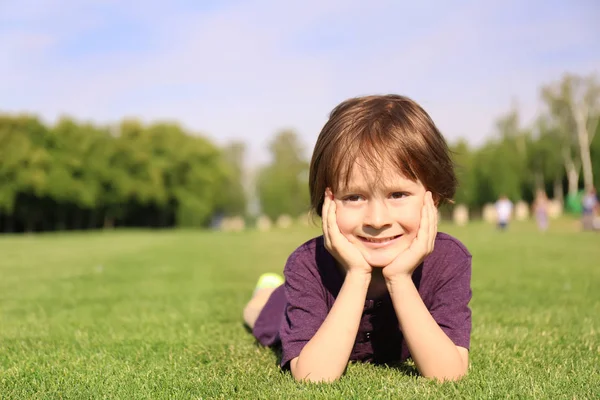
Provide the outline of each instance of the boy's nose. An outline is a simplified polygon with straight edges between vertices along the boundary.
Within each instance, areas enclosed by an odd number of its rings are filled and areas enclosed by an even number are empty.
[[[371,201],[368,207],[368,211],[365,217],[365,225],[369,226],[375,229],[380,229],[385,227],[391,224],[391,219],[389,211],[386,204],[380,201]]]

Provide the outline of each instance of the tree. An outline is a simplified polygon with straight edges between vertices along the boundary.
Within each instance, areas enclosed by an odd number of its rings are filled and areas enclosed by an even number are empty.
[[[454,162],[458,181],[458,185],[454,200],[458,204],[465,204],[469,207],[477,206],[477,198],[474,166],[474,154],[465,140],[461,139],[455,144],[450,147]]]
[[[563,158],[569,181],[569,193],[574,194],[577,190],[578,177],[580,165],[583,169],[584,184],[587,189],[593,186],[593,172],[590,151],[590,146],[597,128],[600,115],[600,87],[596,81],[595,76],[583,77],[567,74],[561,81],[548,85],[542,89],[542,97],[547,106],[550,114],[555,120],[563,135],[562,142],[563,146]],[[573,147],[576,151],[579,157],[573,157]]]
[[[535,180],[536,189],[545,189],[549,182],[554,188],[554,198],[562,202],[563,196],[563,185],[562,185],[564,174],[561,145],[561,133],[557,127],[547,115],[541,115],[537,120],[534,127],[534,133],[535,135],[529,148],[528,163]]]
[[[81,125],[69,118],[63,117],[58,122],[47,134],[45,148],[50,152],[52,159],[48,174],[49,187],[48,196],[55,203],[51,206],[54,210],[55,221],[59,228],[63,228],[67,226],[68,213],[72,216],[72,227],[78,229],[82,228],[84,210],[88,213],[96,207],[100,190],[100,182],[94,170],[95,165],[90,162],[95,159],[93,153],[95,142],[104,134],[90,125]]]
[[[29,133],[29,128],[40,129],[40,124],[35,118],[28,116],[13,116],[3,115],[0,119],[0,213],[6,214],[5,231],[12,231],[14,227],[17,199],[20,192],[24,191],[43,192],[45,174],[40,164],[45,161],[47,154],[38,148],[34,148]]]
[[[118,140],[119,158],[116,159],[127,173],[128,181],[126,187],[129,200],[143,205],[156,204],[163,205],[167,198],[164,182],[164,171],[165,163],[161,158],[157,158],[157,155],[161,156],[164,151],[164,146],[160,143],[156,144],[155,141],[160,139],[162,132],[156,132],[156,127],[145,128],[140,122],[133,120],[124,120],[119,127],[120,134]]]
[[[490,141],[479,150],[476,160],[476,167],[478,171],[478,180],[480,195],[484,196],[486,202],[494,201],[501,195],[505,195],[514,200],[523,199],[523,189],[529,184],[525,172],[527,168],[527,133],[520,126],[518,112],[514,109],[506,115],[498,119],[496,124],[497,128],[498,139]]]
[[[120,127],[114,162],[123,173],[118,176],[119,192],[123,193],[130,210],[128,218],[134,218],[131,222],[137,224],[141,223],[131,215],[131,209],[146,211],[140,214],[147,224],[148,218],[158,213],[160,217],[159,225],[163,225],[172,215],[178,226],[205,226],[215,211],[226,174],[221,152],[209,141],[199,136],[188,135],[177,124],[167,123],[158,123],[145,127],[136,121],[129,120],[122,123]]]
[[[263,212],[271,218],[274,219],[283,214],[289,214],[295,217],[309,210],[308,176],[308,162],[304,159],[302,146],[295,132],[288,130],[277,134],[269,146],[272,158],[272,162],[260,171],[258,181],[258,194]]]
[[[595,187],[598,188],[600,187],[600,134],[597,132],[600,131],[600,123],[596,129],[596,133],[590,147],[590,151],[591,155],[593,172],[596,180],[595,183]]]
[[[176,216],[177,224],[181,226],[205,226],[217,211],[220,193],[226,179],[226,171],[221,152],[211,143],[199,136],[190,136],[185,139],[186,143],[184,148],[177,153],[178,157],[172,169],[174,173],[171,181],[177,212]]]
[[[37,117],[25,115],[6,120],[3,131],[2,148],[2,179],[6,184],[8,188],[2,197],[7,199],[4,202],[6,210],[12,209],[14,216],[24,221],[24,229],[28,232],[33,232],[43,216],[43,210],[35,199],[47,197],[49,190],[49,171],[52,160],[50,153],[45,146],[48,130]]]
[[[20,182],[16,181],[17,176],[20,169],[27,161],[31,144],[28,136],[20,127],[16,118],[6,115],[0,115],[0,211],[9,215],[13,213]]]
[[[224,181],[224,187],[220,192],[219,207],[225,215],[246,215],[247,201],[246,188],[244,188],[245,176],[245,160],[246,145],[242,142],[232,142],[223,148],[223,155],[226,171],[226,177]]]

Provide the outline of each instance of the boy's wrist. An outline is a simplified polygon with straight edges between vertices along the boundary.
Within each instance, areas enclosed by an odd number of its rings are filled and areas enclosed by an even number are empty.
[[[402,289],[407,287],[414,286],[412,279],[412,274],[398,274],[392,277],[386,277],[386,286],[388,287],[388,291],[391,293],[394,291],[402,290]]]
[[[361,270],[353,269],[348,269],[346,273],[345,280],[353,284],[366,284],[367,288],[370,283],[371,279],[371,274]]]

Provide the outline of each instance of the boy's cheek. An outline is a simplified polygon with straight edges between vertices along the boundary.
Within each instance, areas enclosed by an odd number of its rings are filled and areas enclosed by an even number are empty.
[[[351,243],[355,244],[356,242],[356,240],[353,235],[343,233],[343,236]]]
[[[356,244],[358,240],[357,239],[353,233],[353,230],[348,227],[343,225],[341,226],[338,224],[340,231],[345,238],[350,242]]]
[[[352,223],[351,213],[350,215],[347,210],[342,206],[338,206],[336,210],[336,221],[340,230],[344,234],[349,233]]]

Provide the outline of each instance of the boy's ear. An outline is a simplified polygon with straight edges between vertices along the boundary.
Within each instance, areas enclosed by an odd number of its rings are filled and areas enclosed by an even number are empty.
[[[331,196],[332,200],[334,197],[333,192],[330,187],[327,187],[325,192],[325,196]]]

